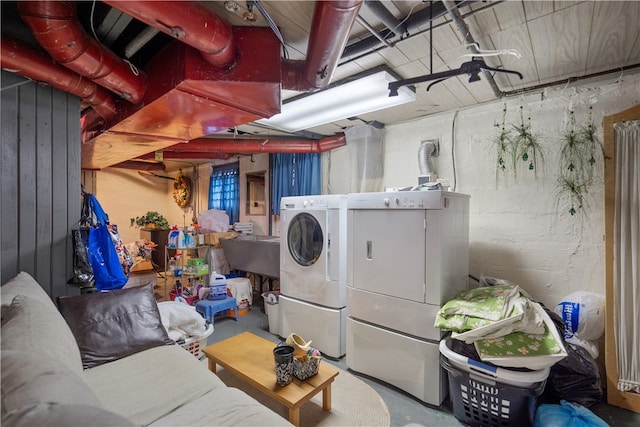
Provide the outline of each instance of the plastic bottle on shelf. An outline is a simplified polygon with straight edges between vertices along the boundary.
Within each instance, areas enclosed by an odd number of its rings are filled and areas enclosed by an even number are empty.
[[[181,280],[176,280],[174,284],[173,289],[176,293],[176,294],[180,294],[182,290],[182,285],[180,281]]]
[[[180,254],[176,254],[174,257],[175,261],[175,266],[173,272],[173,276],[176,277],[181,277],[183,272],[182,269],[182,265],[181,258]]]
[[[185,236],[184,232],[181,230],[179,230],[178,235],[178,248],[184,248],[186,247]]]
[[[176,228],[172,228],[170,232],[169,233],[167,247],[172,248],[178,248],[179,246],[179,230]]]
[[[200,291],[204,286],[204,281],[202,277],[198,277],[196,280],[195,287],[195,292],[194,294],[199,296],[200,295]]]
[[[190,248],[195,247],[195,239],[194,241],[193,236],[190,232],[186,231],[188,232],[183,232],[184,238],[184,247],[186,248]]]

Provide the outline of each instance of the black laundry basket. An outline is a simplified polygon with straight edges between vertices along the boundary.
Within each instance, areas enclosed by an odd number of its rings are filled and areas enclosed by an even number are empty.
[[[505,426],[524,427],[532,425],[537,403],[537,397],[543,392],[545,383],[549,372],[548,368],[540,371],[520,372],[490,366],[458,354],[452,351],[448,344],[450,338],[441,341],[440,346],[441,355],[440,360],[442,367],[448,372],[449,386],[449,393],[455,417],[460,421],[471,426],[485,427]]]

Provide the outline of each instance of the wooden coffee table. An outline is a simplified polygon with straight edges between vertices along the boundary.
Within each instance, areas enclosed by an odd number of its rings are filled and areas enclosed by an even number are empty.
[[[210,371],[216,373],[216,363],[228,370],[241,380],[250,385],[289,408],[289,421],[298,427],[300,423],[300,407],[321,391],[323,392],[323,409],[328,412],[331,408],[331,384],[339,372],[325,363],[321,362],[317,374],[303,381],[298,380],[294,376],[292,383],[285,386],[279,386],[276,382],[276,378],[273,351],[277,344],[248,332],[245,332],[207,347],[202,350],[207,357]]]

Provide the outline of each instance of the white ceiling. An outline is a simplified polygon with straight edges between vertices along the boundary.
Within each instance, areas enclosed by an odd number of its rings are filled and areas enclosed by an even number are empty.
[[[472,37],[483,50],[516,49],[522,57],[503,55],[483,58],[489,66],[519,71],[524,79],[503,73],[495,73],[494,77],[499,90],[506,95],[548,84],[578,79],[604,72],[622,72],[622,68],[634,68],[640,64],[640,1],[485,1],[468,3],[458,8]],[[403,79],[416,77],[458,68],[460,64],[472,58],[461,56],[470,53],[450,15],[446,13],[433,21],[431,32],[428,23],[413,29],[402,39],[396,36],[390,39],[391,47],[382,47],[350,57],[343,57],[333,77],[332,83],[385,64]],[[497,99],[482,73],[482,81],[469,83],[466,75],[450,78],[426,91],[427,83],[416,84],[417,100],[413,103],[359,116],[364,121],[376,120],[389,125],[444,111],[457,109]],[[281,30],[290,59],[304,59],[315,1],[265,1],[261,3]],[[256,23],[249,23],[241,17],[247,10],[246,2],[238,1],[238,12],[229,12],[222,1],[206,2],[213,10],[233,25],[268,25],[256,9]],[[400,21],[429,6],[429,1],[381,1],[383,5]],[[324,135],[331,135],[359,122],[344,120],[307,130]],[[378,31],[385,31],[384,23],[364,3],[358,15]],[[356,22],[351,31],[350,42],[372,35],[360,22]],[[254,134],[273,134],[277,132],[252,125],[245,125],[237,128]],[[283,99],[299,94],[295,92],[284,91]]]

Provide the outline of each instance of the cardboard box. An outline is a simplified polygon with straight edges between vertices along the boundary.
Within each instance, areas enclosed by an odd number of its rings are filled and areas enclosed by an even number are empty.
[[[205,234],[205,244],[210,245],[214,247],[221,247],[219,240],[222,239],[229,239],[236,238],[239,234],[235,232],[210,232]]]
[[[145,260],[134,265],[131,269],[131,273],[144,271],[153,270],[153,266],[150,260]]]

